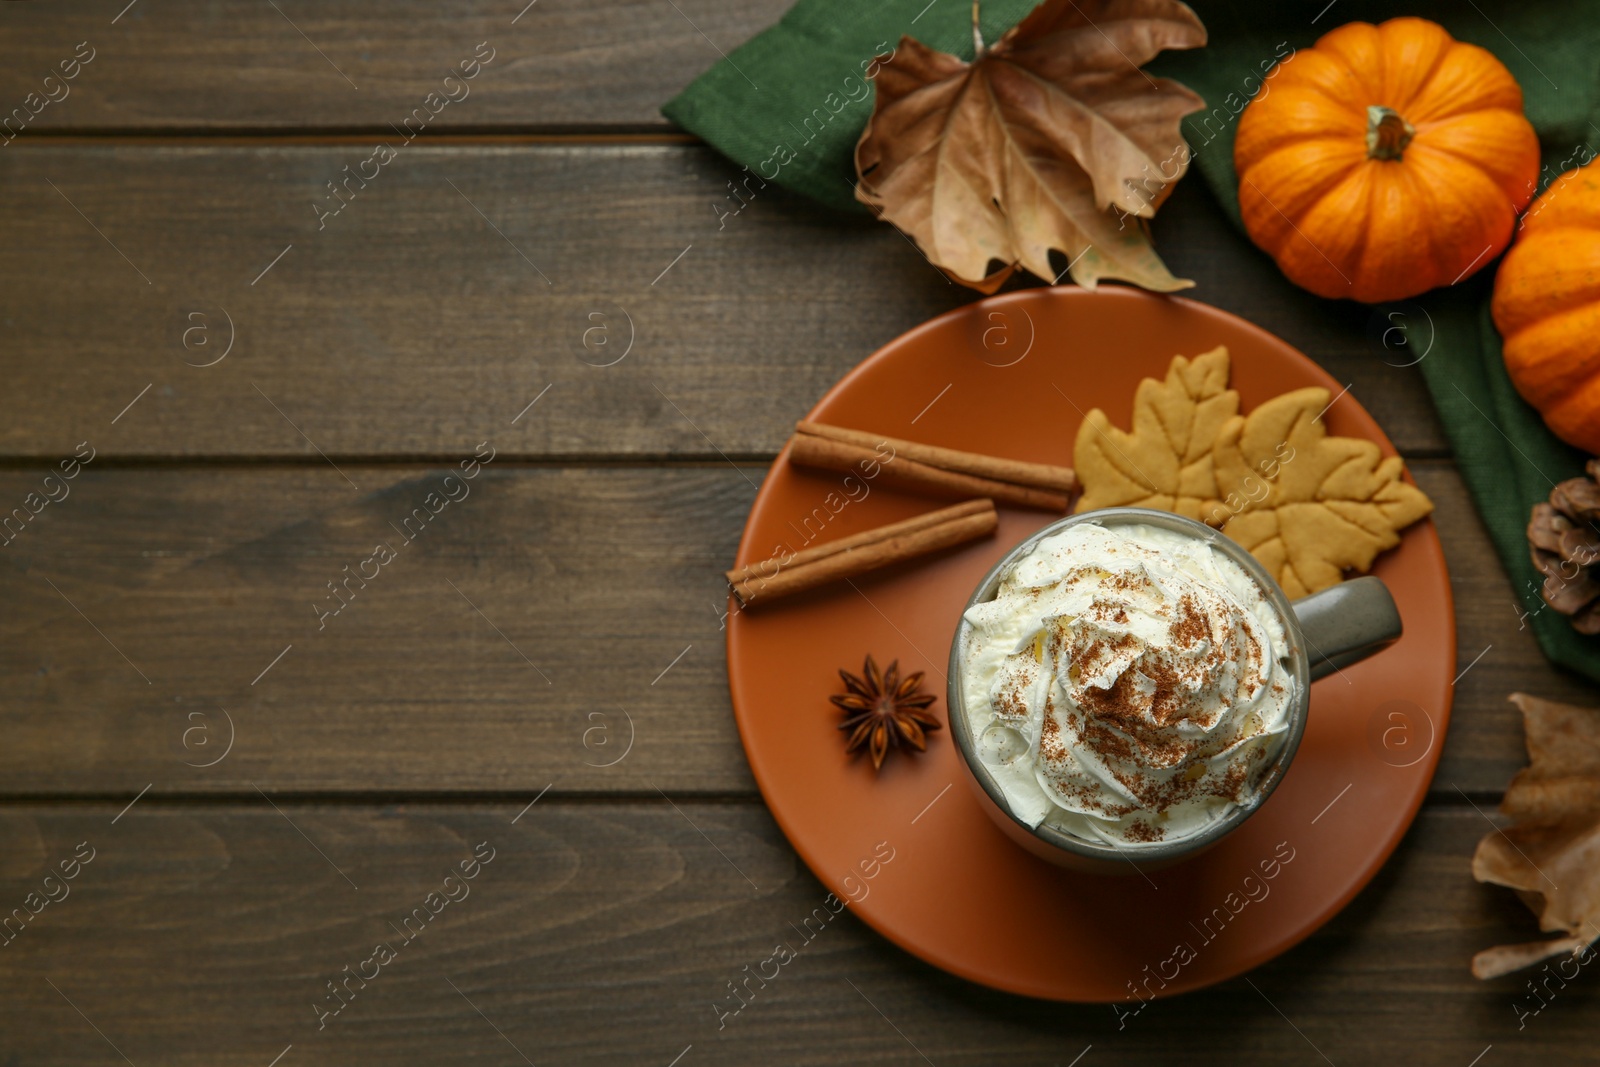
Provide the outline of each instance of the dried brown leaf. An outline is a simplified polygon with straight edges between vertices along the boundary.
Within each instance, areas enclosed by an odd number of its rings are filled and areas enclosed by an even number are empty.
[[[1206,43],[1205,29],[1190,8],[1177,0],[1047,0],[970,64],[906,37],[879,76],[875,109],[856,148],[857,198],[911,237],[934,264],[962,283],[992,293],[1018,264],[1042,278],[1054,279],[1050,249],[1066,255],[1073,280],[1090,289],[1102,278],[1118,278],[1158,291],[1174,291],[1194,284],[1173,276],[1152,250],[1142,224],[1187,169],[1190,154],[1179,129],[1180,118],[1205,106],[1199,96],[1173,80],[1152,77],[1139,68],[1162,50],[1195,48]]]
[[[1516,693],[1510,699],[1522,710],[1530,764],[1513,778],[1500,809],[1514,820],[1513,826],[1487,834],[1479,843],[1471,865],[1475,879],[1514,888],[1539,918],[1540,930],[1568,935],[1551,941],[1498,947],[1477,954],[1472,969],[1479,978],[1495,977],[1560,953],[1580,953],[1600,935],[1600,711],[1558,703]]]

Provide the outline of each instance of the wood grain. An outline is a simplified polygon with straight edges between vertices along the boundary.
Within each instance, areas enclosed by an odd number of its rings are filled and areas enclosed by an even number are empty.
[[[748,790],[750,784],[729,711],[722,649],[727,567],[760,472],[731,470],[499,469],[493,464],[466,483],[446,469],[345,468],[359,492],[332,468],[237,472],[170,469],[80,473],[73,494],[16,539],[2,581],[9,604],[0,668],[11,679],[7,790],[99,792],[157,778],[185,789],[249,791],[254,781],[280,788],[352,788],[378,791],[608,789]],[[239,739],[229,758],[212,769],[191,769],[220,756],[230,717]],[[20,500],[28,478],[0,477]],[[607,769],[626,750],[634,737],[628,763]]]
[[[497,458],[409,544],[396,527],[440,487],[449,468],[348,467],[87,469],[0,555],[0,669],[8,679],[8,744],[0,747],[0,791],[14,795],[134,791],[157,779],[165,790],[250,792],[252,781],[287,790],[415,793],[462,790],[653,793],[653,788],[748,793],[752,786],[728,704],[723,641],[724,579],[762,470],[725,464],[666,468],[509,466]],[[1497,793],[1524,762],[1519,722],[1505,697],[1513,688],[1587,704],[1587,693],[1540,658],[1454,469],[1444,461],[1419,461],[1412,468],[1434,501],[1454,583],[1462,676],[1435,792]],[[40,481],[36,471],[0,473],[0,499],[18,502]],[[219,708],[230,714],[240,740],[225,762],[202,770],[228,734]],[[340,602],[326,586],[363,571],[378,577],[340,587],[349,606],[323,620]],[[601,767],[620,753],[630,715],[638,740],[625,765]],[[366,563],[380,539],[397,552],[389,564]]]
[[[12,249],[0,258],[0,287],[16,295],[4,365],[13,402],[0,429],[0,454],[52,459],[86,438],[109,456],[184,457],[451,456],[491,436],[507,454],[528,457],[770,457],[819,396],[871,351],[927,318],[970,301],[971,292],[947,282],[897,233],[869,219],[834,217],[772,188],[720,224],[715,208],[738,171],[703,148],[667,145],[407,147],[320,229],[313,203],[336,204],[324,185],[371,155],[371,141],[339,146],[14,146],[0,158],[0,222]],[[1185,183],[1159,217],[1156,238],[1176,268],[1201,280],[1194,296],[1245,316],[1303,348],[1351,388],[1405,451],[1438,455],[1444,446],[1416,369],[1386,366],[1350,312],[1299,294],[1222,219],[1197,183]]]
[[[429,129],[496,128],[543,129],[616,125],[667,128],[658,107],[708,67],[781,16],[787,5],[777,0],[721,5],[701,0],[675,0],[675,4],[622,0],[598,4],[533,4],[519,16],[528,0],[493,3],[478,0],[443,6],[415,2],[383,3],[360,0],[329,5],[280,0],[274,5],[201,0],[134,4],[112,24],[128,0],[109,0],[66,8],[9,4],[0,20],[0,37],[9,60],[0,76],[0,98],[6,110],[19,105],[84,40],[97,52],[71,83],[68,96],[43,108],[24,133],[117,130],[294,130],[386,126],[406,117],[481,42],[489,41],[496,59],[469,83],[470,94],[442,110]]]
[[[61,901],[47,905],[6,947],[7,996],[0,1001],[0,1053],[9,1063],[72,1064],[130,1062],[262,1067],[292,1043],[293,1063],[523,1063],[669,1063],[692,1045],[680,1063],[917,1063],[1069,1062],[1092,1043],[1094,1063],[1154,1063],[1181,1046],[1185,1063],[1225,1065],[1371,1062],[1382,1057],[1462,1067],[1492,1042],[1498,1062],[1592,1062],[1593,983],[1577,978],[1518,1032],[1515,1005],[1537,1006],[1515,978],[1480,984],[1466,970],[1473,951],[1538,936],[1533,919],[1508,891],[1472,883],[1467,859],[1488,825],[1466,805],[1428,810],[1372,886],[1308,942],[1242,980],[1147,1008],[1120,1027],[1111,1007],[1050,1005],[992,992],[940,973],[890,945],[848,913],[830,923],[736,1016],[721,1019],[712,1004],[732,1001],[726,984],[758,966],[826,896],[758,803],[541,802],[512,823],[522,804],[335,806],[245,801],[230,806],[168,805],[151,795],[111,825],[121,803],[13,808],[0,817],[7,840],[0,899],[18,906],[81,841],[96,850]],[[392,929],[483,842],[494,856],[376,977],[318,1030],[326,982],[360,966],[378,941],[401,942]],[[897,852],[939,847],[937,825],[883,830]],[[889,892],[896,869],[881,867],[875,892]]]
[[[1153,227],[1163,257],[1208,301],[1273,331],[1318,360],[1378,417],[1433,500],[1454,583],[1460,666],[1454,719],[1429,805],[1372,886],[1302,946],[1242,979],[1119,1020],[1110,1008],[1042,1005],[971,986],[907,956],[846,914],[725,1028],[711,1005],[824,897],[760,803],[731,722],[721,630],[722,579],[764,468],[796,418],[863,356],[910,327],[969,300],[886,226],[827,214],[772,187],[726,217],[738,169],[665,125],[657,108],[708,65],[781,16],[789,0],[467,4],[99,0],[86,6],[0,6],[0,113],[20,105],[82,40],[96,56],[0,155],[5,416],[0,422],[0,501],[19,506],[54,462],[89,440],[98,458],[0,553],[0,662],[8,743],[0,748],[0,913],[37,902],[45,874],[87,840],[97,856],[13,941],[0,932],[0,1062],[40,1064],[564,1063],[1147,1064],[1595,1062],[1591,984],[1575,980],[1536,1015],[1517,977],[1481,985],[1465,969],[1478,948],[1539,936],[1511,893],[1471,883],[1466,867],[1493,797],[1523,761],[1511,689],[1592,704],[1590,690],[1541,659],[1454,467],[1419,378],[1382,340],[1393,319],[1299,292],[1225,220],[1198,179],[1181,184]],[[314,1004],[482,841],[496,858],[384,974],[320,1031]],[[487,439],[498,458],[341,608],[319,621],[329,591]],[[483,40],[495,61],[374,179],[330,193]],[[895,838],[899,847],[939,847],[931,819]]]

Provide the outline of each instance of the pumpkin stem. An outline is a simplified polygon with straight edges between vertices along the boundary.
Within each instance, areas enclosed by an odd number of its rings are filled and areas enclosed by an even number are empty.
[[[1374,105],[1367,108],[1368,122],[1366,141],[1369,158],[1377,160],[1401,160],[1404,151],[1415,135],[1415,128],[1394,110],[1387,107]]]
[[[979,21],[979,6],[980,0],[973,0],[972,7],[972,33],[974,44],[974,61],[982,57],[985,51],[985,45],[981,33]]]

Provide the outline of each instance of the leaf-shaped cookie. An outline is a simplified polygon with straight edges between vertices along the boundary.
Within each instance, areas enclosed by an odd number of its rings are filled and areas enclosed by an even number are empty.
[[[1342,581],[1345,570],[1367,571],[1378,553],[1399,543],[1399,530],[1431,513],[1432,503],[1420,490],[1402,480],[1403,464],[1399,457],[1384,458],[1375,443],[1361,439],[1328,436],[1320,416],[1331,400],[1326,389],[1310,386],[1271,399],[1246,416],[1234,416],[1218,432],[1213,455],[1217,490],[1223,504],[1209,519],[1227,517],[1222,531],[1249,550],[1268,569],[1291,598],[1304,596]]]
[[[1239,395],[1227,387],[1230,369],[1228,348],[1221,346],[1191,359],[1177,355],[1170,365],[1164,382],[1146,377],[1136,389],[1131,433],[1115,427],[1100,408],[1090,411],[1080,426],[1075,442],[1074,465],[1084,489],[1075,510],[1079,512],[1113,506],[1138,506],[1170,511],[1198,520],[1216,511],[1218,495],[1212,465],[1212,447],[1220,428],[1238,413]]]

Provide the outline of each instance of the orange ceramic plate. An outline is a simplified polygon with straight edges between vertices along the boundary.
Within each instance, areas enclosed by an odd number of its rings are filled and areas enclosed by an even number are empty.
[[[924,673],[944,708],[946,659],[961,610],[979,579],[1006,550],[1052,516],[1003,508],[996,538],[739,614],[729,619],[728,660],[733,707],[753,773],[779,825],[819,879],[882,935],[938,967],[984,985],[1040,998],[1086,1002],[1130,1001],[1196,989],[1235,976],[1289,949],[1334,915],[1371,879],[1405,833],[1424,797],[1448,726],[1455,645],[1451,586],[1432,522],[1412,526],[1376,566],[1400,606],[1406,633],[1396,647],[1314,684],[1308,728],[1289,773],[1265,806],[1217,847],[1174,868],[1099,878],[1056,869],[1011,842],[982,809],[945,729],[933,734],[927,753],[910,760],[895,752],[876,776],[868,760],[847,758],[829,695],[842,691],[837,669],[859,670],[864,653]],[[1171,357],[1228,345],[1244,411],[1286,390],[1318,384],[1339,395],[1344,387],[1288,344],[1231,315],[1192,301],[1106,287],[1032,290],[984,300],[931,321],[888,344],[839,382],[810,413],[810,419],[946,446],[1041,462],[1067,465],[1083,413],[1100,406],[1125,427],[1140,378],[1163,375]],[[752,507],[737,558],[743,564],[908,517],[941,505],[872,485],[791,468],[781,455]],[[1324,415],[1331,432],[1391,445],[1374,420],[1345,392]]]

